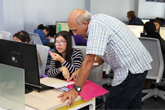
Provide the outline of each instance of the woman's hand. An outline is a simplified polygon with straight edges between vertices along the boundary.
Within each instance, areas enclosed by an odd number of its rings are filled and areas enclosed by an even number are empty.
[[[69,74],[68,68],[67,68],[64,66],[60,68],[60,70],[62,73],[62,74],[67,81],[68,82],[69,82],[70,76],[70,72]]]
[[[58,61],[60,61],[62,64],[65,60],[63,57],[56,53],[50,52],[50,54],[53,59],[53,60]]]

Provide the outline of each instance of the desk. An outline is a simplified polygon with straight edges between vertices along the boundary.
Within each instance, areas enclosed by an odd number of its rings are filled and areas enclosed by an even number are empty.
[[[62,98],[58,98],[56,97],[62,93],[62,92],[56,89],[50,89],[52,90],[47,90],[39,92],[35,91],[32,92],[28,94],[25,94],[25,105],[31,107],[31,108],[35,108],[41,110],[56,110],[54,109],[59,110],[72,110],[79,109],[85,106],[89,105],[90,110],[95,110],[95,98],[92,99],[88,101],[84,101],[79,95],[75,100],[75,101],[73,105],[68,107],[66,106],[67,104],[67,100],[63,103],[60,102],[60,99]],[[40,83],[46,84],[50,84],[52,81],[55,82],[60,79],[50,78],[46,77],[48,78],[44,78],[40,80],[42,82]],[[28,110],[27,108],[26,110]]]

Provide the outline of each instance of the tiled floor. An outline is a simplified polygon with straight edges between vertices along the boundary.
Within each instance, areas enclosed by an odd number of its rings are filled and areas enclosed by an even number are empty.
[[[159,98],[150,97],[152,98],[147,99],[144,101],[142,106],[142,110],[152,110],[150,109],[155,110],[165,110],[165,100],[162,99],[158,97]],[[96,108],[96,110],[105,110],[105,108],[103,107],[105,107],[103,103],[102,105]],[[110,91],[110,88],[112,87],[105,85],[103,87],[108,90]],[[80,110],[87,110],[90,108],[86,107],[84,108]],[[105,95],[107,98],[109,94],[105,94]],[[143,96],[145,95],[144,93]]]
[[[165,110],[165,100],[162,99],[158,97],[159,98],[150,97],[152,98],[147,99],[143,102],[142,109],[143,110],[151,110],[149,109],[156,110]],[[99,107],[98,106],[97,110],[105,110],[104,107],[106,106],[103,105]],[[104,85],[103,87],[108,90],[110,91],[110,86]],[[108,97],[108,94],[106,94],[106,97]],[[143,96],[145,95],[144,93]]]

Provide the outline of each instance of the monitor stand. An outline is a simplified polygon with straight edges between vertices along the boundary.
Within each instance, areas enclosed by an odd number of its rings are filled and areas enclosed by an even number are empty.
[[[27,86],[25,86],[25,94],[29,93],[33,91],[33,89]]]

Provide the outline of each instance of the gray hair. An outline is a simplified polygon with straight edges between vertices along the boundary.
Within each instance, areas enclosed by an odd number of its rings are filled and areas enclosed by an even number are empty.
[[[79,24],[82,28],[82,23],[83,21],[87,21],[90,22],[92,14],[87,11],[84,11],[86,12],[82,15],[78,16],[76,20],[77,24]]]

